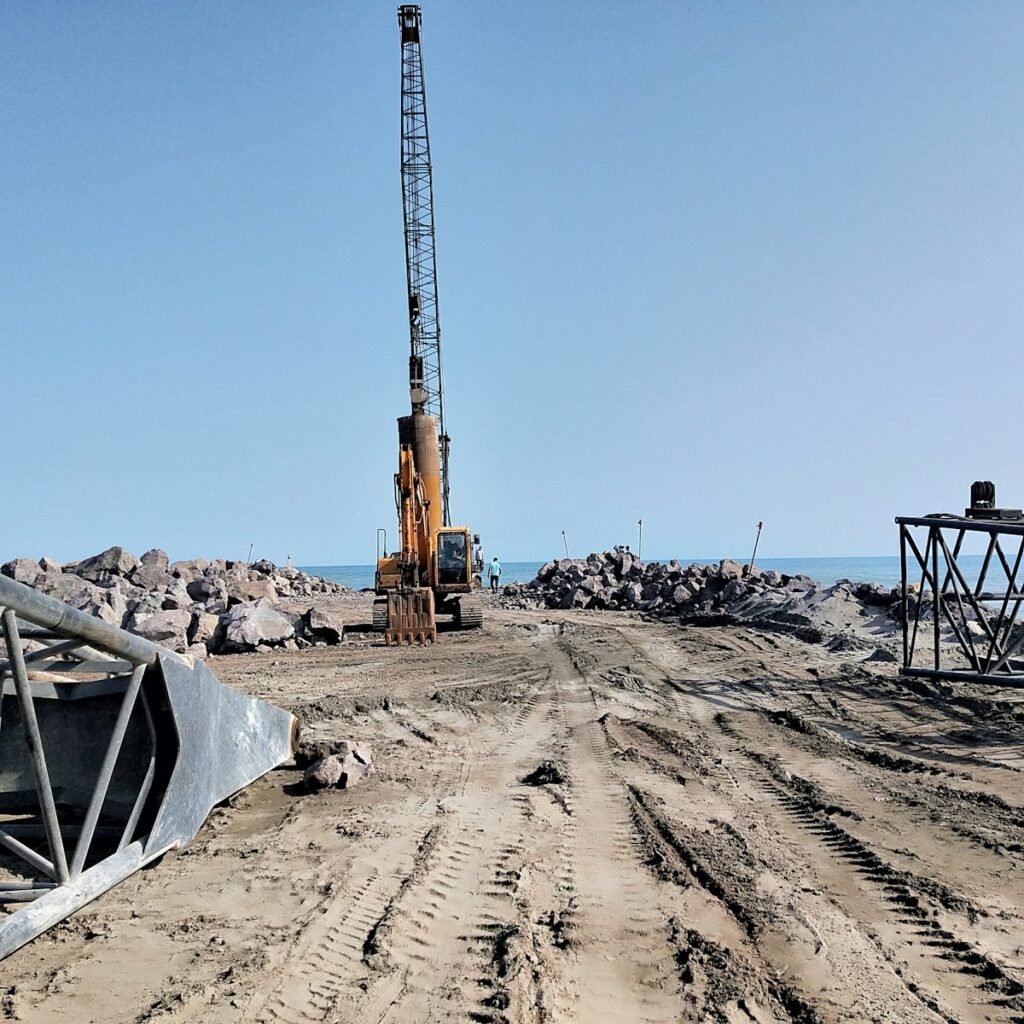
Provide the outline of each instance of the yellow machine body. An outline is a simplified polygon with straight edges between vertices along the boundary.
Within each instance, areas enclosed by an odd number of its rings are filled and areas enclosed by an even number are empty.
[[[472,538],[468,527],[442,526],[441,481],[437,419],[417,408],[412,414],[398,419],[399,445],[399,468],[395,476],[396,500],[399,523],[399,550],[378,558],[375,586],[379,598],[375,605],[375,625],[383,630],[388,642],[421,642],[436,639],[436,612],[453,614],[458,624],[468,627],[482,624],[482,610],[459,597],[472,591]]]

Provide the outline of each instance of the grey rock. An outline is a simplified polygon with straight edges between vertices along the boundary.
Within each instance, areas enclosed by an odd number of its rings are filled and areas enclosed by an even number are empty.
[[[224,619],[224,639],[223,648],[227,650],[244,651],[264,645],[278,644],[294,636],[294,628],[291,622],[277,611],[268,600],[262,599],[257,601],[238,604],[229,610]]]
[[[205,575],[187,583],[185,588],[188,595],[191,599],[204,605],[210,602],[221,602],[226,604],[228,597],[228,587],[223,580],[214,576]]]
[[[75,574],[89,580],[101,579],[110,575],[117,576],[128,576],[140,563],[138,558],[118,546],[114,546],[75,565]]]
[[[280,595],[272,583],[266,580],[244,580],[228,583],[228,593],[229,601],[244,603],[265,599],[272,602],[278,600]]]
[[[188,638],[191,644],[204,644],[213,639],[217,632],[220,621],[219,615],[197,611],[192,613],[190,626],[188,632]]]
[[[314,639],[320,639],[332,644],[341,643],[344,637],[344,616],[340,610],[314,607],[307,612],[306,619],[307,630]]]
[[[161,606],[166,610],[172,610],[191,609],[192,601],[183,579],[173,579],[166,591]]]
[[[131,632],[183,654],[189,647],[188,632],[192,622],[192,612],[180,609],[162,611],[141,619],[135,619]]]
[[[0,573],[18,582],[31,586],[43,572],[40,563],[28,558],[17,558],[0,566]]]
[[[39,561],[39,565],[43,572],[48,573],[62,573],[63,569],[62,565],[54,559],[44,555]]]
[[[304,773],[303,781],[306,788],[312,793],[322,789],[337,786],[341,780],[343,772],[342,762],[336,755],[330,754],[311,764]]]
[[[87,581],[75,575],[66,573],[55,576],[49,576],[45,578],[44,592],[57,599],[80,609],[85,604],[92,602],[98,603],[102,601],[102,589]]]
[[[153,567],[167,570],[169,566],[169,560],[166,552],[158,548],[153,548],[144,553],[140,559],[141,563],[148,567]]]
[[[209,566],[209,562],[204,559],[192,559],[190,560],[180,560],[172,563],[169,567],[171,574],[185,580],[187,582],[202,575]]]
[[[137,568],[132,571],[128,577],[129,582],[136,586],[149,591],[158,591],[163,592],[173,582],[174,578],[168,571],[166,567],[143,562]]]

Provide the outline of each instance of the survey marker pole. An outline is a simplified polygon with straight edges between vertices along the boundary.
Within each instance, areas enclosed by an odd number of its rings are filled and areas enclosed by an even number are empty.
[[[756,532],[755,542],[750,562],[748,575],[752,575],[754,568],[754,564],[761,534],[763,527],[763,521],[759,521],[757,525],[757,534]]]

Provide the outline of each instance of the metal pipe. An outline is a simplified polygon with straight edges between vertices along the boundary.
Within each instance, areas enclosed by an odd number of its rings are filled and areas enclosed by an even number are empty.
[[[111,779],[146,668],[140,664],[135,670],[121,703],[82,825],[82,831],[75,848],[70,868],[71,876],[76,876],[82,871],[100,813],[108,791]]]
[[[58,880],[65,883],[69,876],[65,853],[56,812],[56,808],[36,717],[34,704],[24,662],[15,613],[11,608],[7,607],[3,613],[2,618],[9,658],[12,665],[24,732],[28,746],[31,763],[51,855]],[[15,582],[2,578],[9,583]]]
[[[143,865],[143,843],[139,840],[85,871],[74,880],[51,890],[0,923],[0,961],[16,950],[137,871]]]
[[[1008,590],[1003,599],[998,616],[996,620],[997,626],[992,635],[990,649],[986,658],[984,666],[976,665],[975,667],[984,672],[992,671],[992,658],[997,654],[1002,654],[999,642],[999,627],[1006,619],[1006,614],[1010,599],[1011,592],[1015,589],[1017,574],[1020,568],[1022,556],[1024,556],[1024,539],[1022,541],[1011,573],[998,542],[998,536],[994,536],[996,549],[1004,568],[1007,579]],[[1004,635],[1001,639],[1004,645],[1009,641],[1013,623],[1020,606],[1019,598],[1015,605],[1013,615],[1007,624]]]
[[[1008,534],[1020,536],[1024,536],[1024,523],[1020,520],[973,520],[955,516],[941,516],[907,517],[901,516],[896,518],[896,523],[911,526],[933,527],[937,525],[951,526],[971,532]]]
[[[933,525],[931,532],[933,536],[932,559],[932,581],[933,585],[934,667],[938,670],[941,666],[940,625],[940,606],[942,599],[938,583],[939,576],[938,567],[938,560],[939,540],[941,540],[941,530]]]
[[[48,890],[55,887],[55,883],[51,882],[42,882],[30,880],[20,880],[16,881],[0,881],[0,891],[9,891],[31,889],[43,889]]]
[[[910,663],[908,608],[908,585],[906,539],[907,527],[900,525],[901,598],[902,637],[903,643],[903,667],[909,667]]]
[[[0,845],[5,847],[35,868],[52,878],[56,878],[57,872],[52,862],[44,858],[34,850],[22,843],[4,830],[0,828]]]
[[[41,839],[46,837],[45,828],[42,824],[17,822],[3,824],[2,829],[7,835],[17,838]],[[119,836],[123,830],[123,826],[98,825],[94,833],[98,835]],[[75,837],[81,834],[82,826],[63,824],[61,828],[62,835],[67,838]]]
[[[53,889],[19,889],[17,890],[0,890],[0,903],[27,903],[36,900]]]
[[[116,627],[82,611],[71,608],[64,603],[4,576],[0,576],[0,605],[10,609],[32,623],[84,641],[118,654],[134,663],[156,664],[159,649],[156,644]]]
[[[946,669],[937,671],[929,668],[906,668],[901,670],[901,675],[914,677],[931,678],[959,681],[972,682],[1011,688],[1024,688],[1024,678],[1018,675],[1009,675],[996,677],[982,673],[960,670]]]
[[[148,768],[131,813],[124,828],[119,842],[118,849],[123,849],[131,839],[149,795],[155,775],[156,767],[157,737],[155,725],[146,692],[143,689],[140,693],[140,702],[143,709],[151,744]]]

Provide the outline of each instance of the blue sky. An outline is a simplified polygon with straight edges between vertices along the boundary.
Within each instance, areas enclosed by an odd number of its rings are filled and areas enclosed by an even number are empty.
[[[894,515],[962,508],[971,479],[993,478],[1005,504],[1024,503],[1019,453],[1024,195],[1024,6],[1010,3],[492,3],[440,0],[424,4],[424,57],[435,174],[440,307],[453,461],[453,512],[508,561],[557,554],[564,527],[576,554],[630,540],[642,515],[647,553],[667,555],[745,554],[762,518],[762,556],[895,554]],[[117,542],[137,552],[158,544],[176,557],[261,555],[311,564],[370,562],[378,524],[394,529],[395,418],[407,411],[405,291],[398,156],[400,46],[394,2],[59,3],[11,1],[0,6],[0,311],[5,455],[0,554],[77,558]]]

